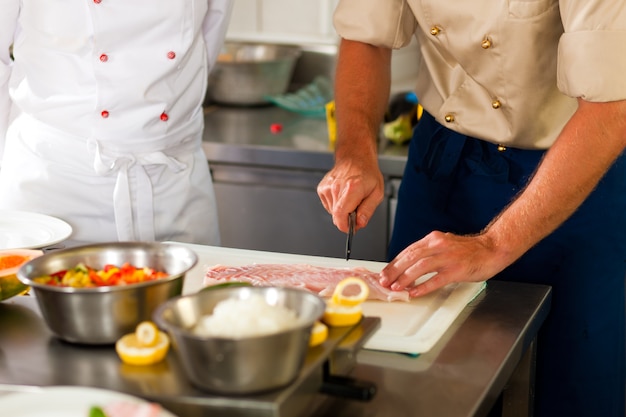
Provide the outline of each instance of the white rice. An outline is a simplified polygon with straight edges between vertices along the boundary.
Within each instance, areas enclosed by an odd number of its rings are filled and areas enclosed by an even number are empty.
[[[245,300],[235,299],[226,299],[216,304],[212,315],[203,316],[193,330],[197,335],[205,337],[244,338],[265,335],[275,333],[292,328],[299,324],[299,320],[294,311],[286,307],[278,305],[269,305],[261,295],[256,294]]]

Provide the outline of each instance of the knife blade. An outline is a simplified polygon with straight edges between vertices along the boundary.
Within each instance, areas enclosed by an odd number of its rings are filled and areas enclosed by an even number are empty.
[[[349,214],[348,218],[349,228],[347,236],[346,244],[345,257],[346,255],[346,260],[347,262],[350,258],[352,247],[352,241],[355,229],[356,216],[356,212],[354,211]]]

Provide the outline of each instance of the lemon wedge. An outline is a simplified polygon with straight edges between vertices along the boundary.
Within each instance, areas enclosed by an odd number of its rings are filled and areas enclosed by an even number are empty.
[[[311,335],[309,341],[309,346],[312,347],[317,346],[323,343],[327,339],[328,335],[328,327],[323,323],[319,321],[316,321],[313,326],[311,331]]]
[[[161,361],[165,358],[170,346],[170,341],[168,335],[159,330],[155,325],[153,329],[150,325],[155,323],[147,322],[142,322],[137,327],[135,333],[128,334],[123,336],[116,342],[115,347],[116,352],[122,361],[127,364],[134,365],[150,365]],[[156,340],[150,341],[153,333]],[[145,345],[147,340],[152,344]],[[155,331],[155,333],[150,332]]]
[[[359,305],[367,299],[369,295],[369,287],[362,279],[355,277],[348,277],[339,282],[335,288],[331,300],[334,305],[350,307]],[[352,288],[358,287],[358,292],[353,294]],[[351,290],[348,292],[345,290]]]
[[[369,297],[369,287],[363,280],[357,277],[348,277],[339,282],[336,287],[330,300],[328,300],[326,308],[322,318],[323,322],[331,326],[348,326],[353,325],[359,322],[363,315],[361,304]],[[358,292],[354,291],[355,286]]]
[[[151,347],[155,346],[158,342],[158,335],[159,331],[155,323],[148,321],[143,321],[137,325],[135,333],[137,340],[141,346],[147,347]]]
[[[360,321],[363,315],[362,309],[360,305],[354,306],[339,306],[329,301],[322,318],[323,322],[334,327],[354,325]]]

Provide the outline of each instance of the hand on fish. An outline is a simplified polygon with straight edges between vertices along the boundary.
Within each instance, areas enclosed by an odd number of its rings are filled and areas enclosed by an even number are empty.
[[[411,298],[418,297],[432,292],[454,282],[475,282],[484,281],[492,277],[505,268],[507,264],[491,242],[485,235],[463,236],[435,231],[406,248],[381,271],[380,285],[395,291],[407,290]],[[435,273],[430,279],[412,286],[417,279],[429,273]]]

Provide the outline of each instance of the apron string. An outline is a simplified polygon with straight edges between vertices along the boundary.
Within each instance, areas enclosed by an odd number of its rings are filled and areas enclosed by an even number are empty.
[[[181,172],[188,166],[171,156],[166,155],[162,150],[140,155],[111,155],[103,152],[101,144],[93,139],[92,144],[95,148],[94,169],[98,175],[107,175],[117,172],[117,177],[113,195],[114,212],[118,238],[121,241],[132,241],[136,240],[155,241],[153,189],[150,178],[145,169],[144,165],[164,165],[174,173]],[[136,197],[137,214],[136,225],[133,216],[133,193],[129,179],[129,173],[132,169],[137,181],[135,193]]]

